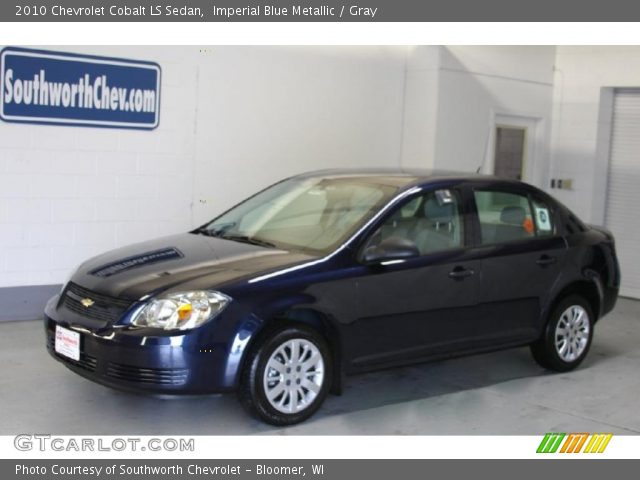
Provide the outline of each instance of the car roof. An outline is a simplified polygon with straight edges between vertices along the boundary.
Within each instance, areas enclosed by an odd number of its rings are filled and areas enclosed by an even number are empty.
[[[416,186],[423,186],[443,182],[451,183],[474,180],[479,181],[485,181],[530,187],[519,181],[485,174],[429,169],[397,168],[339,168],[337,169],[327,169],[307,172],[296,176],[295,178],[356,178],[361,181],[366,181],[371,183],[394,186],[403,190]]]

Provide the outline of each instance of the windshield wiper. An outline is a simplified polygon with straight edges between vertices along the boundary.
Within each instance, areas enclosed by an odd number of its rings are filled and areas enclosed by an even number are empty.
[[[193,231],[193,233],[205,235],[215,237],[219,235],[215,232],[211,230],[209,230],[205,228],[201,228]]]
[[[232,227],[235,223],[222,225],[222,228],[214,229],[201,228],[194,231],[194,233],[200,234],[212,237],[221,238],[234,241],[271,248],[277,247],[274,243],[254,237],[238,234],[225,233],[226,229]]]
[[[193,233],[201,234],[213,237],[221,237],[223,233],[230,228],[235,226],[236,222],[231,222],[223,224],[217,225],[217,228],[212,228],[202,227],[193,231]]]
[[[260,246],[271,248],[275,248],[276,246],[274,243],[254,237],[250,237],[245,235],[229,234],[223,234],[219,235],[214,235],[220,238]]]

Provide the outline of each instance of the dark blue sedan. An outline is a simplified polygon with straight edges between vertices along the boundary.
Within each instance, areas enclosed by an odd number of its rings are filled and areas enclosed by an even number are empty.
[[[283,425],[304,421],[317,410],[329,392],[341,393],[345,375],[411,363],[528,345],[539,365],[558,372],[576,368],[586,356],[592,340],[595,322],[614,307],[621,279],[612,235],[602,228],[584,225],[572,212],[540,190],[523,183],[489,177],[421,171],[338,171],[309,173],[284,180],[260,192],[196,230],[114,250],[84,262],[46,307],[45,320],[49,352],[73,371],[106,386],[164,394],[237,392],[244,407],[268,423]]]

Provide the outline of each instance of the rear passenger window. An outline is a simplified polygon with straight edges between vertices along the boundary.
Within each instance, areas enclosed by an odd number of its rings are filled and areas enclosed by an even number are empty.
[[[535,224],[528,196],[511,193],[487,190],[474,192],[481,230],[481,244],[488,244],[500,243],[530,238],[535,236]],[[547,218],[550,222],[550,217],[547,209]]]

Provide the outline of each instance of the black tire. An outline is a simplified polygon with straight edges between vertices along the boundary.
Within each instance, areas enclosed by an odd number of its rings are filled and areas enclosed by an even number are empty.
[[[546,327],[541,338],[531,345],[531,352],[536,362],[543,367],[547,369],[559,372],[566,372],[574,369],[579,366],[586,356],[590,348],[594,332],[594,315],[589,302],[579,295],[570,295],[560,301],[550,314]],[[576,358],[569,361],[561,357],[556,346],[556,329],[564,313],[575,306],[583,308],[587,315],[587,321],[589,326],[588,337],[583,350]]]
[[[319,408],[328,394],[332,381],[332,363],[330,351],[326,341],[319,333],[312,329],[301,325],[288,325],[280,327],[269,333],[254,346],[249,352],[242,371],[238,391],[238,396],[241,403],[249,413],[267,423],[277,426],[286,426],[302,422],[312,416]],[[270,402],[267,397],[263,380],[269,359],[276,350],[285,343],[295,339],[301,339],[312,343],[320,353],[324,364],[322,384],[314,399],[304,409],[294,413],[285,413],[275,408]]]

